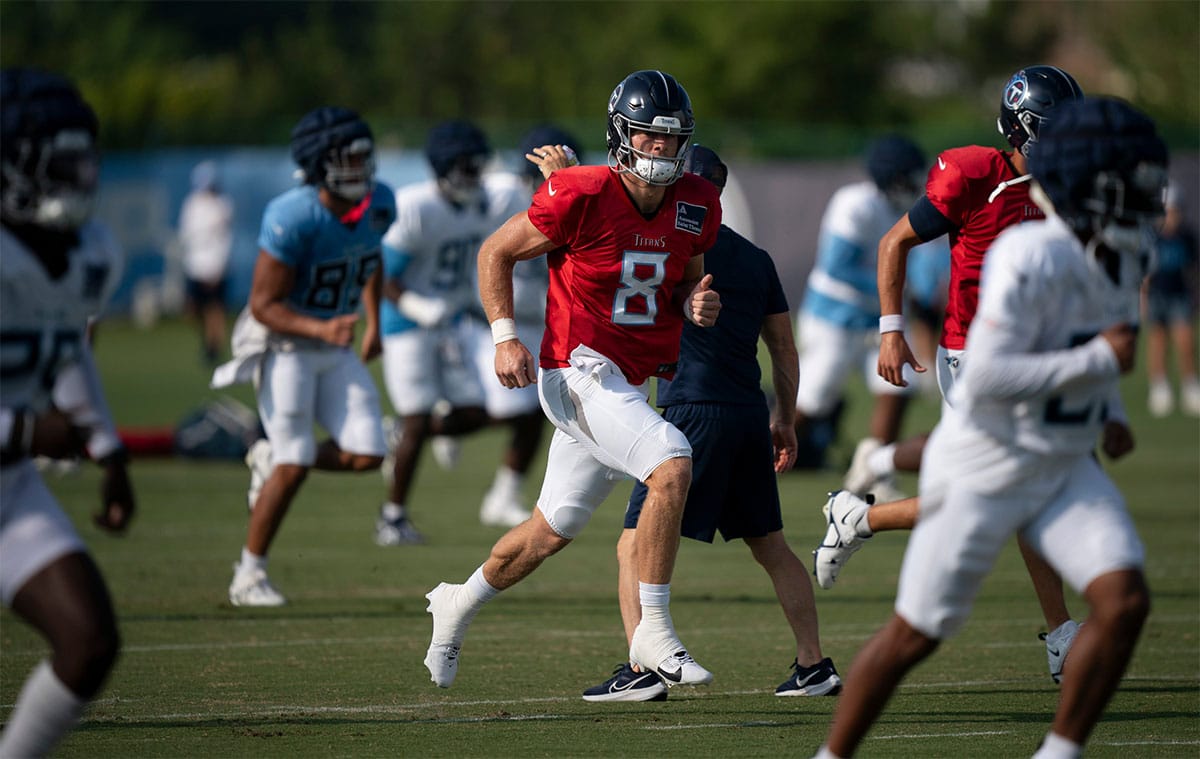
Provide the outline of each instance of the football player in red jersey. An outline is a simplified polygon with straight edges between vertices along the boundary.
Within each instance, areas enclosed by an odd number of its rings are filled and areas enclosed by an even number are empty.
[[[557,171],[539,188],[528,211],[514,215],[482,245],[479,256],[480,291],[496,345],[495,368],[499,382],[510,389],[538,383],[542,408],[556,427],[537,509],[529,520],[511,529],[494,546],[489,557],[463,585],[442,583],[427,595],[434,625],[425,663],[436,685],[450,687],[468,624],[485,602],[528,575],[577,536],[619,479],[637,478],[650,488],[638,526],[638,573],[642,618],[631,643],[630,660],[658,673],[669,685],[709,683],[713,675],[694,661],[676,635],[669,612],[670,581],[680,537],[681,516],[691,477],[691,449],[685,436],[648,405],[646,391],[650,376],[672,377],[677,360],[684,317],[702,327],[714,324],[721,305],[710,276],[703,275],[703,253],[714,244],[722,216],[716,187],[683,169],[695,123],[687,93],[668,73],[650,70],[631,73],[615,88],[608,103],[608,166],[579,166]],[[548,254],[550,277],[545,331],[538,360],[515,336],[512,274],[514,263]]]
[[[1018,532],[1070,582],[1091,609],[1066,666],[1051,728],[1034,752],[1033,759],[1077,759],[1115,691],[1130,660],[1151,606],[1144,573],[1145,551],[1119,492],[1092,453],[1096,438],[1125,423],[1118,405],[1118,379],[1135,368],[1138,301],[1156,226],[1161,223],[1169,154],[1151,119],[1113,97],[1069,101],[1053,111],[1028,159],[1036,183],[1029,194],[1048,216],[1044,221],[1013,226],[998,236],[983,267],[978,313],[969,330],[970,358],[955,382],[949,405],[931,436],[921,477],[922,517],[910,538],[901,570],[894,615],[863,647],[854,659],[827,740],[814,759],[837,759],[852,756],[908,672],[963,628],[981,584],[1012,535]]]
[[[1070,75],[1054,66],[1036,65],[1021,69],[1011,77],[1003,93],[997,127],[1013,148],[1012,152],[981,146],[955,148],[942,152],[928,174],[925,195],[881,238],[878,254],[878,283],[881,311],[878,374],[894,385],[906,386],[901,372],[906,364],[919,373],[927,370],[917,362],[904,336],[902,310],[907,254],[915,245],[947,233],[951,239],[951,266],[949,291],[937,359],[937,380],[945,400],[964,360],[965,337],[978,305],[980,275],[985,254],[996,237],[1008,226],[1045,217],[1029,196],[1028,150],[1037,141],[1038,129],[1055,105],[1083,97],[1081,89]],[[831,526],[822,545],[814,552],[819,584],[829,588],[849,555],[877,530],[911,529],[918,518],[918,500],[912,497],[867,509],[867,503],[851,494],[864,495],[876,480],[886,478],[894,468],[917,471],[927,436],[922,435],[887,447],[861,442],[846,478],[846,491],[831,498],[825,508]],[[1056,683],[1077,625],[1069,616],[1058,575],[1021,541],[1021,548],[1049,630],[1046,640],[1050,672]]]

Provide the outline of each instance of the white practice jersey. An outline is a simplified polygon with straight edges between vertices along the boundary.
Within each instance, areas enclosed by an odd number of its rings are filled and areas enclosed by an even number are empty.
[[[41,412],[49,407],[56,380],[67,367],[78,364],[85,351],[85,332],[90,318],[99,314],[120,281],[124,261],[119,247],[105,226],[91,221],[79,230],[80,246],[68,255],[68,269],[59,279],[52,279],[43,265],[24,243],[0,226],[0,344],[0,397],[6,409],[25,407]]]
[[[1140,280],[1133,272],[1122,272],[1122,285],[1117,287],[1099,267],[1088,262],[1081,243],[1059,218],[1011,226],[996,240],[985,259],[979,308],[967,339],[967,361],[951,392],[952,409],[943,421],[960,450],[981,450],[978,445],[993,441],[1020,459],[1085,455],[1094,448],[1106,419],[1124,419],[1117,390],[1119,368],[1111,347],[1098,333],[1113,325],[1136,322]]]
[[[397,219],[383,239],[385,250],[385,272],[391,277],[398,266],[389,261],[397,252],[402,259],[400,280],[405,288],[424,296],[445,299],[451,304],[451,313],[472,307],[477,301],[476,276],[477,256],[481,243],[512,215],[527,208],[530,198],[528,190],[514,174],[494,173],[483,176],[483,201],[470,207],[454,206],[438,192],[436,181],[429,181],[401,188],[396,194]],[[385,314],[385,332],[397,331],[388,328],[390,320]]]

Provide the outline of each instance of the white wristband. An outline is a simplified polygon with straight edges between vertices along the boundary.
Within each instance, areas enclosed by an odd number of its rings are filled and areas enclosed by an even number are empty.
[[[884,314],[879,319],[879,332],[882,334],[890,332],[904,332],[904,318],[902,314]]]
[[[494,345],[517,339],[517,334],[515,322],[514,318],[499,318],[490,323]]]

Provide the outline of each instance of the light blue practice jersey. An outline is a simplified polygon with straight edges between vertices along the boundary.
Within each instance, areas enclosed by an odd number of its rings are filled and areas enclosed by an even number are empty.
[[[880,313],[877,283],[877,253],[880,240],[903,214],[902,210],[894,209],[872,181],[864,181],[845,186],[836,191],[829,202],[821,222],[816,263],[808,279],[802,306],[803,312],[846,329],[871,329],[876,327]],[[943,251],[948,261],[945,239],[939,239],[923,245]],[[921,252],[914,248],[914,253],[920,257]]]
[[[357,312],[363,288],[381,264],[381,239],[396,217],[393,190],[381,183],[376,183],[369,204],[356,223],[344,223],[320,203],[317,188],[311,185],[297,187],[273,199],[265,209],[258,244],[262,250],[295,270],[295,281],[287,300],[290,307],[301,313],[323,319]]]

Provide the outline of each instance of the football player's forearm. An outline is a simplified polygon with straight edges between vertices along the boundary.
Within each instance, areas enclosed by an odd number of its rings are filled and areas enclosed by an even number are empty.
[[[797,394],[799,378],[798,356],[791,324],[791,316],[789,312],[772,314],[765,317],[762,330],[762,338],[770,356],[771,364],[772,384],[775,396],[775,408],[772,414],[773,419],[791,426],[795,424],[795,402]]]
[[[379,319],[379,312],[383,289],[381,272],[377,269],[364,288],[362,297],[365,310],[366,325],[368,329],[377,327]]]
[[[72,424],[87,431],[86,447],[89,456],[96,460],[105,459],[123,447],[107,405],[98,373],[90,349],[84,345],[78,362],[60,372],[56,380],[52,396],[54,405],[69,417]]]
[[[322,320],[304,315],[293,310],[280,301],[272,301],[265,304],[251,303],[253,317],[273,332],[302,337],[317,339],[322,339]]]
[[[513,297],[513,273],[515,262],[506,257],[496,245],[489,246],[490,238],[480,250],[478,262],[481,301],[489,322],[502,318],[513,318],[514,312]]]
[[[1118,377],[1120,372],[1116,357],[1103,337],[1098,336],[1084,345],[1069,349],[1049,352],[1028,353],[980,350],[977,344],[971,344],[968,363],[972,390],[980,396],[1010,400],[1023,400],[1051,393],[1083,381]]]

